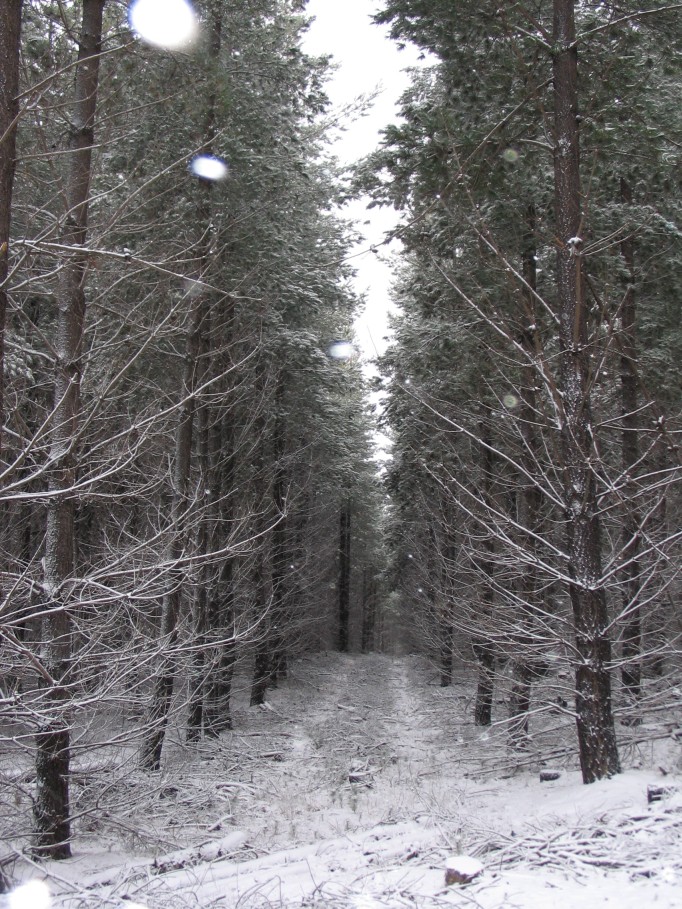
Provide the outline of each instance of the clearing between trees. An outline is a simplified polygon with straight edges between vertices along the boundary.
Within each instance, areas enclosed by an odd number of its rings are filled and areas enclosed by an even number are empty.
[[[261,707],[248,707],[247,684],[236,686],[233,730],[199,746],[185,746],[172,730],[161,774],[142,774],[134,761],[134,745],[105,747],[74,764],[74,815],[79,818],[72,859],[31,866],[19,858],[12,870],[15,880],[46,879],[55,905],[70,907],[143,905],[150,907],[329,907],[474,906],[486,907],[678,906],[682,866],[681,717],[652,718],[642,728],[619,728],[624,773],[585,787],[577,764],[574,725],[565,707],[534,717],[533,736],[526,753],[510,752],[508,730],[502,722],[482,731],[471,722],[476,676],[460,663],[450,688],[439,688],[437,674],[420,656],[323,654],[302,657],[293,664],[289,676]],[[471,885],[445,885],[447,859],[458,854],[479,858],[485,870]],[[541,782],[540,771],[557,771],[558,779]],[[661,797],[649,803],[647,795],[655,787]],[[496,701],[495,716],[504,716],[504,704]]]

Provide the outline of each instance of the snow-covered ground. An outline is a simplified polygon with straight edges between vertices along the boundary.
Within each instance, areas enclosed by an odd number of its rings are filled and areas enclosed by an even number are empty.
[[[535,738],[527,755],[510,753],[503,723],[482,732],[471,725],[474,676],[462,667],[450,689],[438,688],[435,674],[416,656],[325,654],[296,661],[288,681],[270,694],[266,708],[248,708],[244,691],[237,698],[235,730],[197,748],[175,744],[167,756],[167,769],[154,781],[120,757],[115,767],[90,756],[74,798],[81,815],[73,860],[40,867],[16,863],[15,879],[46,879],[56,904],[75,909],[98,906],[241,907],[327,906],[360,909],[455,906],[570,908],[614,905],[624,909],[682,906],[682,742],[670,714],[651,728],[620,728],[624,774],[586,787],[579,780],[569,717],[560,708],[534,717]],[[484,871],[469,884],[445,884],[446,869],[458,855],[478,859]],[[649,785],[677,787],[679,791],[648,805]],[[541,767],[561,771],[557,781],[540,782]],[[33,897],[17,909],[39,909]],[[458,861],[453,865],[476,869],[476,863]]]

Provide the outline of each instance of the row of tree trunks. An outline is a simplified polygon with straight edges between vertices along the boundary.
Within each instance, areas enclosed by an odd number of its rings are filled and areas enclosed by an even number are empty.
[[[182,404],[180,409],[175,444],[175,459],[172,482],[172,500],[169,520],[171,537],[166,554],[167,574],[167,591],[163,598],[158,641],[157,665],[152,684],[147,720],[140,753],[140,765],[146,771],[160,770],[163,745],[172,700],[177,659],[176,655],[179,617],[182,609],[188,563],[187,554],[189,538],[188,529],[190,514],[194,511],[190,489],[190,473],[192,462],[192,446],[196,405],[195,398],[199,366],[198,359],[201,346],[201,336],[206,309],[205,301],[202,297],[194,301],[186,342],[185,363],[181,395]]]
[[[304,88],[317,85],[325,65],[296,53],[302,21],[290,4],[271,4],[265,23],[223,0],[199,0],[202,43],[191,56],[146,49],[142,33],[131,44],[125,5],[92,0],[52,4],[24,3],[23,46],[19,47],[22,1],[0,0],[0,251],[2,303],[11,289],[8,329],[11,342],[5,408],[11,412],[0,432],[11,454],[18,491],[4,488],[0,568],[14,590],[5,607],[11,718],[36,733],[35,852],[39,857],[64,858],[70,854],[69,783],[72,741],[91,741],[115,704],[122,704],[144,769],[156,772],[165,761],[169,730],[186,711],[189,740],[227,728],[235,653],[251,656],[260,632],[267,636],[269,685],[284,671],[293,628],[310,642],[321,624],[317,603],[329,597],[328,567],[339,539],[318,508],[343,467],[371,472],[370,461],[346,435],[332,432],[342,401],[360,413],[363,384],[359,370],[349,369],[349,386],[340,391],[320,347],[327,331],[350,323],[356,300],[341,272],[332,275],[327,260],[345,258],[347,228],[329,219],[323,193],[334,196],[333,177],[318,183],[317,143],[305,141],[322,96]],[[285,406],[301,420],[287,427],[299,448],[272,458],[272,401],[257,394],[281,366],[296,380],[285,386]],[[232,159],[230,176],[211,197],[207,182],[187,174],[186,159],[196,151],[211,153],[214,136],[216,149]],[[8,252],[20,51],[22,104],[11,263]],[[258,413],[264,414],[265,462],[255,478],[254,453],[260,446]],[[235,364],[235,351],[248,349],[259,365],[249,375]],[[298,515],[317,520],[314,531],[296,536]],[[222,16],[226,46],[219,61],[208,59],[219,47]],[[284,512],[306,496],[314,504],[289,516]],[[352,427],[369,452],[360,418]],[[234,304],[213,288],[234,289]],[[260,560],[257,605],[253,567]],[[167,91],[179,72],[181,91]],[[303,554],[290,572],[296,544]],[[149,712],[137,720],[143,697]]]
[[[152,688],[146,729],[140,753],[140,762],[143,769],[154,772],[160,769],[163,744],[172,701],[175,675],[177,670],[175,653],[179,620],[186,597],[188,570],[187,552],[191,545],[196,555],[199,575],[192,604],[194,633],[188,724],[188,737],[191,742],[201,736],[204,725],[205,658],[207,642],[208,620],[209,546],[214,539],[210,528],[215,514],[208,497],[210,472],[209,433],[211,410],[207,402],[197,402],[196,393],[202,382],[213,378],[213,370],[210,293],[203,289],[198,296],[189,295],[191,308],[186,343],[184,372],[180,396],[181,406],[176,433],[170,528],[172,535],[166,558],[169,566],[168,591],[163,599],[159,641],[158,663]],[[198,251],[198,272],[200,280],[206,280],[211,264],[211,227],[212,207],[210,182],[201,180],[197,202],[197,222],[202,226],[203,234]],[[212,154],[216,127],[216,94],[212,82],[206,97],[202,141],[202,153]],[[209,3],[207,12],[209,19],[209,62],[217,62],[222,42],[222,15],[219,3]],[[199,481],[197,494],[193,496],[190,484],[194,447],[198,450]],[[190,515],[196,528],[193,541],[190,529]]]
[[[576,669],[576,717],[583,781],[591,782],[620,771],[612,708],[610,669],[611,648],[607,602],[602,577],[601,534],[594,467],[599,458],[594,444],[583,250],[578,105],[577,58],[574,0],[554,0],[553,37],[553,70],[555,141],[554,170],[557,247],[557,288],[561,354],[559,383],[562,406],[562,450],[566,523],[568,585],[579,657]],[[520,522],[528,533],[528,561],[531,566],[520,583],[521,617],[517,627],[511,705],[511,739],[518,747],[526,742],[533,673],[534,614],[538,606],[538,584],[534,570],[537,533],[540,527],[541,500],[538,487],[527,480],[522,496]],[[533,329],[522,333],[527,365],[522,370],[522,397],[520,415],[524,447],[521,463],[527,478],[536,470],[537,442],[534,429],[536,406],[534,386],[535,320],[532,316],[535,285],[534,213],[527,216],[527,247],[523,259],[526,305]],[[641,619],[637,605],[637,574],[638,520],[635,510],[626,506],[622,544],[629,562],[623,593],[625,622],[623,679],[626,690],[635,698],[640,688]],[[631,283],[622,306],[623,352],[621,360],[623,415],[623,467],[626,474],[635,468],[639,455],[636,420],[637,402],[636,349],[634,339],[634,290]],[[479,725],[490,724],[494,674],[494,649],[484,635],[473,646],[480,667],[474,721]],[[481,430],[484,482],[483,501],[488,503],[491,465],[489,429],[484,423]],[[484,580],[493,570],[491,557],[482,558],[483,577],[482,610],[484,617],[492,613],[492,586]],[[633,248],[627,240],[621,249],[634,284]],[[483,546],[492,552],[492,540],[484,540]]]

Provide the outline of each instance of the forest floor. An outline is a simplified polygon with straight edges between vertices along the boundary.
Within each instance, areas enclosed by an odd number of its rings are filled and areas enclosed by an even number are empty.
[[[320,654],[294,662],[289,679],[269,694],[264,708],[249,708],[244,689],[235,697],[235,729],[199,747],[174,743],[167,750],[165,769],[153,782],[120,757],[109,765],[107,749],[76,762],[75,809],[80,816],[72,860],[40,866],[14,865],[14,879],[46,878],[55,906],[84,909],[97,906],[198,907],[337,907],[341,909],[381,909],[385,907],[543,907],[679,907],[682,888],[682,739],[678,717],[653,718],[650,725],[620,728],[624,773],[585,787],[576,768],[571,718],[559,708],[533,716],[534,737],[526,755],[511,752],[504,722],[482,731],[471,724],[474,674],[462,666],[449,689],[439,688],[434,671],[417,656]],[[445,863],[458,854],[475,857],[484,865],[481,876],[468,885],[445,885]],[[648,805],[647,792],[650,785],[676,787],[678,791]],[[540,782],[541,768],[561,771],[558,780]],[[22,909],[11,896],[0,901]]]

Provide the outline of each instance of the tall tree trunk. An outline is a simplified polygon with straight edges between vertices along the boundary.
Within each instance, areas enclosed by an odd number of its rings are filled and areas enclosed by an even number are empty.
[[[489,726],[492,721],[492,711],[494,688],[495,655],[493,645],[484,628],[481,638],[474,644],[474,651],[478,664],[478,681],[474,712],[474,725]],[[494,604],[494,592],[492,582],[494,568],[492,559],[494,546],[492,538],[486,533],[482,545],[486,555],[480,559],[480,569],[482,577],[481,614],[484,623],[491,623]],[[481,423],[482,455],[482,495],[485,507],[491,504],[491,487],[493,463],[491,443],[490,419],[487,415]]]
[[[235,657],[234,626],[234,590],[235,556],[224,555],[216,583],[211,586],[207,606],[208,634],[213,643],[210,652],[210,667],[207,677],[204,712],[206,734],[215,736],[225,729],[232,728],[230,704]],[[214,548],[223,548],[234,518],[233,491],[235,478],[234,432],[230,417],[217,422],[211,437],[212,442],[211,459],[211,487],[221,491],[220,502],[214,527]]]
[[[250,706],[261,706],[265,701],[265,697],[271,678],[272,652],[271,647],[271,635],[272,577],[269,548],[270,540],[270,534],[262,533],[257,570],[256,586],[257,592],[257,606],[260,622],[256,647],[253,677],[250,696]]]
[[[375,569],[370,565],[364,569],[362,587],[362,616],[361,651],[365,654],[370,653],[374,648],[377,600],[377,582],[374,575]]]
[[[648,663],[652,673],[659,678],[665,674],[666,654],[675,649],[670,647],[671,642],[676,641],[676,635],[669,626],[670,618],[677,615],[676,604],[672,600],[667,589],[663,589],[647,610],[650,623],[647,635],[651,643],[652,652],[649,656]],[[668,497],[671,487],[665,486],[658,494],[658,500],[651,518],[651,525],[649,529],[649,537],[656,539],[665,538],[669,532],[669,520]],[[654,450],[654,470],[661,476],[667,475],[673,463],[671,458],[672,450],[667,431],[660,431]]]
[[[449,619],[447,603],[443,603],[441,609],[443,613],[440,630],[440,687],[448,687],[452,685],[453,675],[454,639],[452,623]]]
[[[219,643],[214,645],[211,651],[211,665],[207,676],[206,699],[204,710],[205,728],[208,735],[217,736],[221,731],[232,728],[231,708],[230,704],[235,661],[233,586],[234,582],[234,559],[228,556],[222,565],[218,584],[208,606],[209,633],[213,639],[218,638]]]
[[[259,706],[264,704],[267,691],[271,676],[271,656],[269,636],[269,626],[270,620],[268,616],[263,622],[261,634],[256,647],[254,666],[254,672],[250,695],[250,706]],[[259,605],[262,611],[268,609],[267,603],[266,582],[265,577],[259,587]]]
[[[80,415],[81,362],[85,314],[85,285],[87,256],[83,249],[87,239],[88,209],[96,112],[104,0],[84,0],[78,58],[75,74],[74,97],[66,185],[67,212],[62,242],[75,251],[63,265],[60,275],[55,347],[54,403],[51,424],[49,491],[45,545],[44,588],[49,596],[45,605],[43,664],[52,682],[45,693],[46,713],[36,737],[36,794],[34,809],[37,855],[58,859],[70,857],[69,784],[70,743],[68,709],[72,653],[71,605],[68,584],[74,571],[74,520],[76,500],[72,491],[77,473],[75,449]]]
[[[520,400],[518,406],[518,417],[522,442],[520,461],[523,470],[521,481],[523,485],[519,506],[519,523],[526,533],[523,545],[527,555],[524,561],[519,593],[521,602],[518,611],[518,652],[514,654],[512,669],[513,678],[510,702],[510,729],[512,745],[518,748],[526,747],[529,728],[529,713],[531,701],[535,640],[539,587],[536,564],[537,558],[537,536],[541,522],[541,496],[539,486],[533,479],[537,474],[539,443],[537,430],[536,373],[533,363],[536,354],[537,334],[535,308],[536,272],[536,209],[532,204],[527,207],[525,239],[522,257],[522,272],[525,283],[523,290],[523,321],[519,335],[526,359],[521,369]]]
[[[4,345],[7,304],[7,284],[9,265],[9,249],[13,184],[15,171],[16,129],[19,109],[18,98],[22,0],[0,0],[0,98],[0,464],[2,464],[4,415]]]
[[[490,726],[492,721],[492,710],[494,690],[494,681],[495,659],[493,647],[488,640],[484,639],[474,644],[474,651],[478,664],[478,680],[474,711],[474,721],[476,726]]]
[[[263,553],[258,587],[261,591],[261,614],[264,618],[261,624],[256,652],[250,704],[256,705],[262,704],[268,687],[276,687],[279,669],[285,658],[285,636],[287,588],[286,574],[287,552],[286,481],[284,458],[286,439],[286,427],[283,412],[284,386],[282,376],[278,376],[275,392],[275,411],[274,428],[271,440],[272,460],[261,457],[261,476],[274,463],[274,474],[272,478],[270,507],[265,512],[275,518],[271,532],[263,534]]]
[[[588,783],[619,772],[620,768],[612,710],[609,664],[611,659],[606,593],[602,580],[601,532],[596,491],[594,460],[597,456],[590,399],[589,360],[582,252],[582,226],[577,95],[577,50],[575,30],[575,0],[554,0],[553,45],[553,67],[555,138],[554,166],[557,251],[557,288],[560,328],[560,388],[563,405],[562,439],[567,542],[567,570],[570,574],[569,593],[572,606],[579,659],[576,671],[576,717],[583,781]]]
[[[636,469],[639,458],[638,383],[636,328],[635,258],[634,239],[629,235],[621,243],[621,253],[627,273],[627,286],[621,306],[620,365],[622,420],[622,466],[624,475],[628,478],[625,489],[625,509],[622,532],[622,555],[625,562],[622,586],[622,604],[624,620],[622,646],[623,665],[621,676],[626,697],[635,704],[641,694],[641,610],[638,602],[640,537],[638,513],[633,495]],[[632,191],[627,181],[621,177],[621,200],[624,205],[632,205]]]
[[[338,596],[338,651],[344,653],[349,652],[350,613],[351,550],[351,507],[350,500],[345,500],[341,506],[339,524],[339,545],[338,549],[339,557]]]
[[[287,656],[287,636],[286,631],[289,593],[287,579],[288,572],[287,567],[290,562],[288,551],[289,520],[287,514],[287,478],[285,465],[286,435],[286,423],[283,414],[284,385],[280,376],[275,396],[277,412],[274,433],[274,450],[275,472],[273,487],[273,499],[276,522],[272,531],[272,604],[270,686],[277,687],[278,678],[286,674]]]
[[[439,589],[436,595],[438,599],[438,615],[440,639],[440,687],[448,687],[452,684],[453,674],[454,644],[454,633],[451,596],[452,588],[449,567],[455,564],[455,553],[453,543],[449,542],[446,547],[442,557],[440,570],[441,578]],[[450,519],[447,524],[452,527],[453,523]]]
[[[0,472],[5,468],[4,446],[5,407],[4,380],[5,366],[4,355],[7,312],[7,288],[9,272],[9,257],[13,186],[15,170],[16,136],[19,111],[18,97],[22,4],[23,0],[0,0],[0,104]],[[22,515],[4,500],[0,505],[0,520],[4,526],[15,524],[15,528]],[[6,555],[0,558],[0,573],[7,568]],[[26,626],[26,621],[22,621],[20,628],[22,633]],[[3,599],[3,588],[0,580],[0,599]],[[20,552],[19,548],[13,547],[10,552]]]
[[[255,481],[261,493],[257,511],[259,515],[257,523],[258,550],[255,562],[254,583],[256,598],[257,641],[255,650],[254,669],[250,695],[250,706],[261,706],[264,702],[268,686],[271,680],[272,650],[272,602],[273,584],[272,561],[273,532],[267,528],[272,523],[273,481],[270,469],[271,461],[269,448],[271,440],[268,436],[269,414],[262,411],[257,420],[257,432],[259,439],[259,447],[256,460]],[[267,376],[261,375],[263,390],[267,386]]]
[[[210,479],[209,430],[209,404],[205,401],[198,407],[197,420],[199,479],[197,497],[200,508],[196,524],[196,537],[195,550],[198,561],[192,594],[193,646],[191,665],[187,736],[187,742],[198,741],[202,734],[204,723],[204,694],[206,679],[206,657],[208,622],[208,589],[210,584],[212,567],[209,563],[209,548],[212,537],[211,524],[214,513],[212,498],[215,494]],[[209,375],[208,365],[210,360],[210,332],[208,313],[200,341],[199,358],[202,364],[202,379],[207,379]]]

